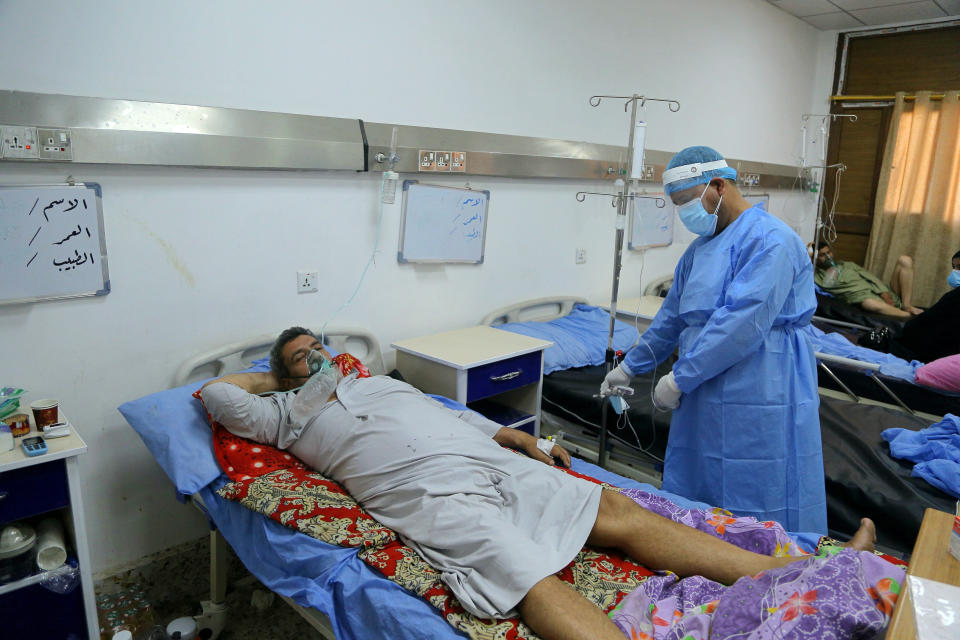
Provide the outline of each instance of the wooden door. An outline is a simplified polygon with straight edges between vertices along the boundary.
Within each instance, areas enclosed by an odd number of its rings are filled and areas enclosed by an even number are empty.
[[[893,107],[879,107],[848,108],[836,107],[834,113],[852,114],[857,116],[855,123],[848,118],[838,118],[831,128],[828,150],[828,164],[842,162],[847,165],[847,170],[840,176],[839,191],[834,218],[837,234],[833,252],[839,259],[852,261],[863,266],[872,226],[874,207],[878,182]],[[837,191],[836,170],[830,168],[824,181],[823,205],[824,224]]]

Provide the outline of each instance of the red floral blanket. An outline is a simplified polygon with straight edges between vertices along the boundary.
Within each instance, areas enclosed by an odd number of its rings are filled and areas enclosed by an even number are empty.
[[[386,577],[426,600],[437,609],[450,624],[476,640],[532,640],[538,637],[518,619],[499,620],[479,619],[465,611],[440,578],[439,574],[409,547],[399,542],[395,532],[381,525],[354,501],[339,484],[311,470],[287,452],[235,436],[211,419],[216,458],[232,482],[224,486],[218,493],[287,526],[330,544],[360,548],[359,556]],[[585,547],[558,576],[606,611],[610,611],[652,572],[616,553],[601,553]],[[341,354],[332,359],[345,375],[358,370],[360,377],[369,377],[369,371],[350,354]],[[597,483],[594,479],[565,469],[571,474]]]

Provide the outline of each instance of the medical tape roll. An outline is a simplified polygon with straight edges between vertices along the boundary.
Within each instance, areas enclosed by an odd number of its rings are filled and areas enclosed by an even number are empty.
[[[552,450],[555,444],[552,440],[541,438],[537,442],[537,448],[541,451],[547,455],[552,457]]]
[[[58,518],[50,517],[40,521],[37,527],[37,564],[40,569],[47,571],[55,569],[63,565],[67,559],[63,526]]]

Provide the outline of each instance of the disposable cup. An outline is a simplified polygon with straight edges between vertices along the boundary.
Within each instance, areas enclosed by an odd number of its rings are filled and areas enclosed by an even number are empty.
[[[37,430],[41,432],[47,426],[58,422],[59,416],[59,405],[57,400],[53,399],[42,399],[34,401],[30,404]]]

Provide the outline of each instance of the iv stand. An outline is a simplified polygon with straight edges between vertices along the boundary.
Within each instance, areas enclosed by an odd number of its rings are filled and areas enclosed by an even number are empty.
[[[824,173],[818,193],[816,214],[814,246],[814,260],[818,254],[820,242],[822,202],[824,189],[826,182],[826,170],[832,168],[839,168],[840,172],[845,171],[847,167],[844,163],[840,162],[831,165],[827,165],[829,130],[825,125],[821,123],[821,145],[823,166],[810,166],[805,164],[806,158],[806,123],[801,126],[802,141],[801,146],[801,167],[809,169],[823,169]],[[828,117],[832,123],[839,118],[848,118],[851,123],[858,121],[858,116],[854,114],[828,114],[804,113],[801,119],[805,123],[811,118],[822,118],[824,123]]]
[[[625,99],[624,110],[631,106],[631,115],[627,153],[627,166],[626,171],[621,170],[622,184],[617,194],[603,194],[592,192],[577,192],[576,197],[581,203],[587,194],[613,196],[613,205],[617,208],[614,250],[614,264],[610,307],[609,311],[610,317],[607,348],[605,354],[606,372],[609,373],[614,367],[616,353],[613,347],[615,324],[622,257],[622,249],[628,201],[634,198],[644,198],[657,200],[657,206],[661,208],[665,206],[665,200],[659,197],[630,194],[630,184],[634,179],[634,164],[635,136],[638,107],[643,106],[647,100],[667,102],[669,110],[674,112],[680,109],[679,101],[640,96],[636,94],[630,96],[592,96],[589,103],[594,107],[598,106],[603,98]],[[602,468],[606,466],[608,456],[607,447],[608,432],[607,421],[609,407],[606,399],[602,398],[601,426],[598,455],[598,465]]]

